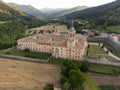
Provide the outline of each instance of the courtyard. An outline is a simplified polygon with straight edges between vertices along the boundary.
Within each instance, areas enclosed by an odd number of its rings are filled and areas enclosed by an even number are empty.
[[[90,57],[96,58],[100,58],[102,56],[107,56],[106,52],[98,45],[89,45],[88,50],[87,56],[88,55]]]

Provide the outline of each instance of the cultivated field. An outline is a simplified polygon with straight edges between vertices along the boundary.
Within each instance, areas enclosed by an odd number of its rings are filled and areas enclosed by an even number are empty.
[[[111,26],[106,28],[108,29],[110,33],[118,33],[119,35],[120,31],[120,26]]]
[[[89,73],[89,74],[95,82],[97,85],[98,86],[103,86],[107,88],[110,88],[108,89],[100,89],[103,90],[120,90],[120,75],[116,76],[106,75],[101,74]],[[114,88],[116,89],[111,89]],[[111,86],[113,87],[110,87]]]
[[[60,77],[60,67],[59,67],[55,65],[44,64],[28,62],[20,61],[13,60],[0,58],[0,90],[43,90],[43,88],[44,88],[46,84],[58,82],[56,81],[59,81]]]
[[[111,85],[120,86],[120,75],[116,76],[107,75],[101,74],[89,73],[89,74],[98,86],[101,85]]]

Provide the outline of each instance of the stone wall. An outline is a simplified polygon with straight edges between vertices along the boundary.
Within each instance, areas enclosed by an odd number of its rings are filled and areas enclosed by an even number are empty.
[[[48,62],[50,60],[48,59],[49,60],[38,59],[26,57],[18,56],[10,55],[4,54],[0,54],[0,57],[11,59],[20,60],[20,61],[24,61],[37,62]]]

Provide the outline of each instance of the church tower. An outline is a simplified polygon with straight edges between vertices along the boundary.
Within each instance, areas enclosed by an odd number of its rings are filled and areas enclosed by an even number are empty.
[[[70,49],[71,48],[75,47],[76,42],[75,37],[76,32],[74,27],[73,24],[73,19],[72,21],[72,25],[70,29],[68,31],[68,38],[67,45]]]

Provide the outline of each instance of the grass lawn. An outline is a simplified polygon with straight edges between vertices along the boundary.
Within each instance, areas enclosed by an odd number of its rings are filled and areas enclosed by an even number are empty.
[[[11,49],[11,50],[3,52],[1,53],[6,54],[14,55],[21,56],[28,57],[40,59],[46,59],[50,58],[51,54],[45,53],[40,53],[27,51],[19,51],[15,49]]]
[[[108,65],[98,64],[92,64],[91,62],[90,67],[90,71],[92,72],[101,73],[105,74],[116,75],[120,74],[120,67]]]
[[[99,90],[97,86],[88,74],[84,73],[84,77],[86,81],[87,86],[88,84],[89,90]]]
[[[101,85],[103,86],[99,86],[100,90],[116,90],[114,86],[112,85]]]
[[[89,45],[88,51],[88,55],[89,57],[100,58],[102,56],[100,55],[105,55],[107,53],[98,45]]]
[[[120,33],[120,26],[111,26],[106,29],[110,32],[108,33]]]

